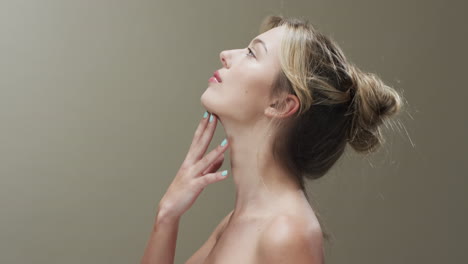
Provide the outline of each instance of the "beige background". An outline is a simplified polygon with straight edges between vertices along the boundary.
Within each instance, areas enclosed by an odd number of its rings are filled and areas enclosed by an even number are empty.
[[[364,70],[376,73],[387,83],[402,92],[410,105],[398,120],[401,125],[385,130],[388,144],[374,155],[367,157],[348,151],[325,178],[308,184],[309,192],[324,219],[325,227],[333,236],[326,246],[327,263],[461,263],[466,261],[467,213],[467,114],[466,55],[467,39],[465,7],[458,1],[376,1],[372,0],[338,1],[117,1],[113,0],[39,1],[11,0],[0,3],[0,263],[138,263],[146,245],[155,215],[155,208],[185,157],[195,129],[204,111],[199,100],[213,71],[220,68],[219,53],[225,49],[243,48],[257,35],[260,21],[269,13],[308,18],[322,31],[337,40],[348,58]],[[230,178],[206,188],[193,206],[182,218],[178,237],[175,263],[183,263],[205,240],[222,217],[233,208],[235,186]],[[209,151],[224,138],[223,128],[219,125]],[[229,163],[225,162],[221,169],[229,169]]]

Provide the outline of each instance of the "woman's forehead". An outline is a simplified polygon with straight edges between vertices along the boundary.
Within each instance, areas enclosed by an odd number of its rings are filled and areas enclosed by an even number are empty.
[[[275,43],[275,42],[281,38],[284,32],[285,28],[285,26],[280,26],[271,29],[265,32],[264,32],[256,37],[261,39],[268,43],[269,42]]]
[[[255,39],[258,39],[262,41],[266,47],[268,55],[272,54],[277,53],[277,49],[278,49],[281,42],[280,40],[284,32],[285,26],[280,26],[282,27],[277,27],[269,30],[259,35],[252,40],[252,44],[256,44]],[[260,44],[258,44],[259,48],[260,48],[264,51]]]

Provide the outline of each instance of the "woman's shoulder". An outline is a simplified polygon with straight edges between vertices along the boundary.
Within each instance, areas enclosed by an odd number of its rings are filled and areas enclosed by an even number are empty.
[[[258,256],[266,263],[275,260],[275,261],[283,257],[290,260],[295,259],[299,262],[305,260],[314,260],[310,263],[320,263],[319,259],[323,257],[323,249],[322,232],[319,225],[307,215],[295,212],[296,213],[283,213],[273,216],[268,222],[259,237],[258,244]]]
[[[298,225],[303,228],[314,229],[320,229],[319,222],[314,211],[306,197],[301,193],[294,193],[286,197],[279,207],[276,213],[271,219],[270,224],[275,225],[287,223],[293,223]]]
[[[321,229],[318,221],[311,207],[310,206],[306,207],[307,206],[294,205],[292,209],[290,206],[287,210],[272,215],[266,223],[263,232],[266,237],[273,233],[277,236],[284,235],[288,236],[300,233],[301,234],[312,234],[321,233]]]
[[[297,195],[294,194],[283,200],[277,211],[269,217],[261,234],[259,242],[263,241],[267,243],[271,242],[294,239],[305,239],[314,240],[315,244],[321,244],[322,242],[323,235],[320,224],[313,209],[310,205],[305,196]]]

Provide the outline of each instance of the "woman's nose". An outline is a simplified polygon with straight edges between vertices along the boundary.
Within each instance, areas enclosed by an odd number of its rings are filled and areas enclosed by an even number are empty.
[[[228,68],[228,64],[226,59],[227,57],[227,51],[222,51],[220,54],[220,59],[222,63],[225,68]]]

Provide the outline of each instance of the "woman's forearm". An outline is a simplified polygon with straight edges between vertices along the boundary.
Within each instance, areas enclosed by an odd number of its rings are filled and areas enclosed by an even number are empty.
[[[175,255],[176,243],[178,232],[179,222],[180,222],[178,217],[170,217],[158,208],[158,212],[155,221],[152,232],[145,250],[144,255],[141,260],[141,264],[173,264]]]

